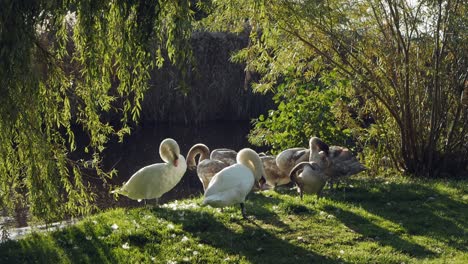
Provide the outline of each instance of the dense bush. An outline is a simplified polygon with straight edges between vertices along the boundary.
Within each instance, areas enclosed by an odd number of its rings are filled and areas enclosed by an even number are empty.
[[[212,30],[250,31],[250,45],[235,56],[237,60],[247,62],[246,70],[259,73],[261,77],[253,89],[262,92],[274,90],[286,76],[309,82],[318,76],[328,75],[347,80],[354,91],[353,99],[361,100],[354,111],[371,119],[366,125],[372,125],[367,133],[352,134],[376,150],[389,154],[392,166],[415,176],[437,176],[467,172],[468,152],[468,108],[463,103],[463,92],[467,84],[468,50],[466,30],[468,23],[465,6],[461,0],[449,1],[368,0],[355,2],[347,0],[315,1],[268,1],[245,0],[235,4],[230,1],[213,1],[204,26]],[[284,117],[277,120],[283,123]]]
[[[262,115],[257,119],[253,121],[254,127],[249,136],[250,142],[256,145],[267,145],[272,147],[275,152],[279,151],[292,147],[308,147],[308,141],[312,135],[318,136],[327,142],[335,144],[342,144],[349,143],[351,139],[351,132],[350,127],[343,126],[337,119],[340,106],[348,104],[351,100],[346,95],[346,91],[343,83],[330,87],[323,86],[323,83],[306,83],[294,84],[287,80],[281,84],[277,88],[273,99],[277,105],[277,109],[269,111],[267,116]]]

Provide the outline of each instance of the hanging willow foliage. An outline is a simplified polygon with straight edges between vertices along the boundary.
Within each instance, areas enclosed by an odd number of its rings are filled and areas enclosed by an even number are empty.
[[[129,132],[129,123],[138,119],[144,94],[151,70],[163,65],[165,58],[177,66],[185,65],[191,58],[188,39],[191,33],[192,14],[189,1],[125,1],[121,0],[95,1],[45,1],[31,0],[27,1],[3,0],[0,15],[0,208],[11,211],[18,206],[28,206],[32,215],[48,221],[67,215],[85,214],[91,210],[94,196],[83,178],[81,170],[85,163],[71,159],[70,153],[76,150],[75,137],[75,124],[82,128],[89,136],[89,145],[83,148],[92,158],[91,166],[104,181],[113,173],[104,172],[99,166],[100,156],[110,136],[117,135],[120,139]],[[112,124],[105,118],[111,115],[121,116],[120,123]]]

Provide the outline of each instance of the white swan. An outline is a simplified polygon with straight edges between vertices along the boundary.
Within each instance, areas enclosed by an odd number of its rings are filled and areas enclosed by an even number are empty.
[[[296,165],[301,162],[306,161],[308,161],[310,150],[305,148],[290,148],[283,151],[277,155],[276,160],[276,164],[284,178],[285,177],[289,177],[289,174],[292,169]]]
[[[339,146],[329,146],[317,137],[312,137],[309,142],[310,150],[310,154],[309,161],[315,161],[323,165],[323,170],[332,188],[334,182],[340,180],[341,178],[350,176],[366,170],[367,168],[359,162],[355,156],[351,152],[348,148],[343,147]],[[321,162],[322,158],[322,151],[326,159]]]
[[[274,188],[278,186],[287,184],[291,181],[290,180],[289,174],[285,173],[282,172],[277,165],[276,161],[276,157],[271,155],[263,155],[265,156],[260,156],[261,161],[262,161],[265,172],[264,176],[266,183],[270,186]]]
[[[215,174],[220,171],[224,168],[231,165],[235,164],[236,160],[236,154],[237,154],[234,150],[226,149],[216,149],[210,154],[209,148],[205,145],[200,143],[194,145],[187,154],[187,165],[191,170],[196,168],[198,177],[202,183],[204,191],[207,188],[209,183]],[[195,159],[199,154],[198,165],[196,164]]]
[[[162,141],[159,148],[159,152],[162,159],[166,163],[158,163],[147,166],[144,167],[131,176],[131,178],[120,188],[111,192],[123,195],[135,200],[150,199],[158,198],[175,187],[185,173],[187,166],[185,159],[180,153],[179,147],[176,141],[170,138],[167,138]]]
[[[324,172],[322,168],[325,165],[315,162],[301,162],[292,169],[290,173],[291,180],[297,184],[301,200],[303,199],[303,193],[316,194],[318,199],[325,185],[326,181],[326,177]],[[326,157],[324,152],[320,152],[322,153],[320,158],[321,163],[326,162]]]
[[[209,205],[213,207],[223,207],[235,204],[240,204],[243,217],[247,218],[244,205],[245,199],[247,195],[252,189],[254,183],[259,181],[264,173],[264,169],[260,158],[256,152],[248,148],[243,148],[237,155],[237,163],[225,168],[216,174],[210,182],[208,187],[205,192],[202,205]]]

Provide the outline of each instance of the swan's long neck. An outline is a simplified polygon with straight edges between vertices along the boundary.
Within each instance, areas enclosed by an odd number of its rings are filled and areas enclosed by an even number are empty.
[[[197,155],[200,155],[198,160],[198,164],[202,161],[209,158],[209,149],[206,145],[202,144],[196,144],[190,149],[187,155],[187,161],[189,164],[189,166],[196,166],[195,159]]]
[[[309,142],[310,152],[309,161],[318,161],[319,157],[319,152],[323,151],[325,154],[326,155],[328,156],[329,150],[329,146],[317,137],[312,137]]]
[[[256,181],[259,181],[264,173],[265,175],[263,164],[260,158],[256,152],[250,149],[243,149],[238,153],[237,158],[237,163],[241,164],[247,167],[251,170],[254,175]]]

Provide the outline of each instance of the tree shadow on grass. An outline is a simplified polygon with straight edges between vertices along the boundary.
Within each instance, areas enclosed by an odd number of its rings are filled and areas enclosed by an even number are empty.
[[[27,239],[23,239],[16,241],[8,241],[0,245],[0,263],[92,263],[117,263],[108,245],[100,241],[96,236],[92,234],[92,231],[85,233],[80,229],[74,226],[70,226],[63,230],[50,233],[50,237],[34,233]]]
[[[247,200],[246,205],[247,214],[259,220],[267,219],[268,223],[279,228],[286,229],[288,228],[288,225],[281,221],[277,213],[273,213],[269,210],[264,207],[269,206],[277,206],[284,202],[280,199],[274,197],[266,196],[260,193],[250,193]]]
[[[102,232],[95,233],[95,228],[91,225],[93,224],[85,221],[83,229],[74,226],[70,226],[63,230],[57,232],[51,233],[51,236],[54,240],[57,246],[61,248],[72,264],[73,263],[115,263],[117,262],[113,253],[112,252],[112,245],[102,241]],[[106,233],[109,234],[113,231],[107,229]]]
[[[240,232],[232,230],[209,213],[201,211],[181,210],[174,211],[166,208],[157,208],[153,210],[157,216],[172,222],[181,224],[183,230],[190,233],[201,242],[224,251],[230,254],[243,256],[252,263],[335,263],[336,260],[328,258],[313,251],[279,238],[275,234],[264,229],[258,224],[258,220],[251,221],[235,219],[230,221],[234,224],[237,224]],[[271,214],[267,217],[266,212],[262,212],[262,222],[274,225],[278,220],[268,221],[277,217]],[[184,219],[180,219],[179,212],[184,212]]]
[[[457,201],[451,198],[448,194],[442,193],[433,188],[417,183],[403,183],[365,182],[361,179],[356,188],[346,189],[346,195],[338,193],[328,198],[338,201],[356,204],[371,213],[379,216],[400,225],[408,235],[428,236],[444,242],[450,246],[461,250],[465,250],[467,246],[466,235],[468,228],[468,204]]]
[[[42,236],[33,233],[29,240],[23,240],[15,241],[11,240],[0,244],[0,263],[58,263],[63,261],[63,252],[60,252],[52,242],[47,240]]]
[[[69,226],[65,229],[52,232],[47,236],[40,234],[33,233],[28,239],[23,239],[16,241],[8,241],[0,245],[0,263],[118,263],[119,261],[113,251],[116,247],[121,247],[120,241],[114,241],[104,240],[104,237],[110,235],[113,230],[109,227],[103,230],[96,230],[93,223],[88,222],[84,222],[82,228],[75,226]],[[127,241],[133,246],[147,249],[147,247],[152,245],[145,236],[133,235],[121,236],[122,240]],[[145,260],[133,259],[136,261],[145,262]]]
[[[435,253],[417,244],[409,242],[399,237],[398,235],[392,234],[388,230],[378,226],[367,219],[350,211],[340,209],[337,207],[328,205],[324,208],[328,213],[333,214],[344,224],[349,228],[364,236],[365,239],[373,240],[382,245],[386,245],[390,246],[396,250],[415,257],[422,258],[431,257]],[[340,213],[336,214],[337,210]]]

